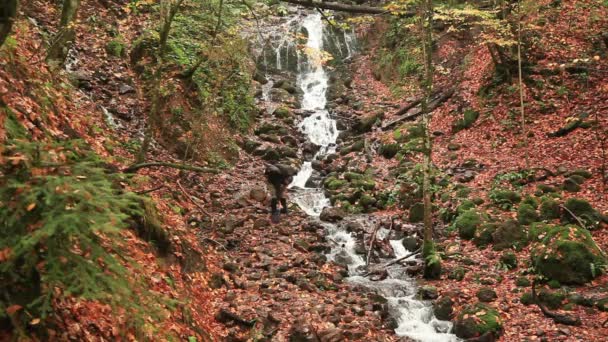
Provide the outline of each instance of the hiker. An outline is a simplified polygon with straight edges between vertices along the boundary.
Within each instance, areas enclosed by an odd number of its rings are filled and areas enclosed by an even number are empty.
[[[271,208],[272,222],[276,224],[279,220],[280,213],[287,214],[288,212],[286,194],[287,186],[291,183],[296,172],[295,168],[284,164],[266,164],[265,174],[267,179],[272,196],[271,203]],[[279,213],[278,206],[279,200],[281,204],[281,209]]]

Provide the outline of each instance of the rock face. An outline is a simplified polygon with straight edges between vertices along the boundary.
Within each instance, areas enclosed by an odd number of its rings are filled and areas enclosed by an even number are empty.
[[[590,281],[601,273],[593,270],[599,270],[600,265],[605,265],[607,261],[599,247],[596,244],[588,231],[577,226],[558,226],[552,228],[548,231],[546,236],[537,247],[533,250],[532,257],[532,261],[539,273],[550,279],[556,280],[563,284],[583,284]]]
[[[484,337],[483,341],[495,341],[502,334],[502,323],[498,311],[487,305],[482,303],[477,303],[477,304],[466,306],[459,314],[454,324],[454,331],[457,337],[468,339],[482,336]]]
[[[319,218],[323,221],[330,222],[337,222],[343,220],[346,215],[342,209],[334,207],[325,207],[321,213]]]

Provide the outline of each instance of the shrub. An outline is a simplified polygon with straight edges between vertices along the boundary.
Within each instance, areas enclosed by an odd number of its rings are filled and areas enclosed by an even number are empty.
[[[1,167],[5,176],[0,182],[0,246],[5,258],[0,265],[0,290],[5,294],[0,300],[0,307],[16,305],[26,308],[28,315],[21,315],[19,319],[31,319],[31,315],[45,319],[52,310],[52,302],[60,296],[78,296],[84,298],[104,301],[134,309],[139,307],[140,295],[135,295],[134,284],[129,280],[126,270],[114,256],[120,249],[116,237],[131,216],[140,212],[139,199],[136,195],[121,190],[117,185],[124,180],[116,174],[107,173],[97,156],[78,143],[48,144],[13,140],[3,155],[12,162]],[[2,309],[0,317],[6,313]]]

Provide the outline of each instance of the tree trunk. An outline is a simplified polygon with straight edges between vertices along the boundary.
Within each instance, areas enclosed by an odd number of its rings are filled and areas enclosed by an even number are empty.
[[[358,5],[350,5],[342,3],[332,2],[317,2],[302,0],[282,0],[284,1],[293,4],[305,7],[325,9],[346,12],[352,13],[367,14],[385,14],[390,13],[383,8],[379,7],[375,7]],[[415,14],[413,12],[410,14],[406,14],[406,16],[412,16]]]
[[[76,38],[75,23],[80,5],[80,0],[64,0],[61,17],[59,30],[50,47],[47,56],[47,61],[54,61],[63,64],[67,57],[68,53]]]
[[[0,48],[12,30],[12,26],[16,16],[18,3],[17,0],[0,0]]]
[[[180,8],[184,0],[178,0],[176,3],[169,6],[169,10],[167,14],[162,15],[162,25],[160,33],[159,50],[157,57],[157,67],[153,79],[153,84],[151,104],[151,109],[147,119],[144,123],[144,139],[141,147],[136,157],[136,164],[140,164],[144,162],[151,142],[154,131],[154,127],[160,122],[159,118],[160,106],[160,90],[162,83],[162,70],[164,63],[164,58],[166,53],[167,43],[173,20]]]
[[[522,56],[521,52],[522,44],[521,38],[522,24],[521,7],[521,3],[522,2],[518,1],[518,38],[517,45],[518,67],[518,75],[519,87],[520,101],[521,121],[524,150],[525,150],[525,163],[526,169],[530,169],[530,165],[528,149],[528,139],[526,129],[525,117],[524,98],[523,82],[522,71]]]

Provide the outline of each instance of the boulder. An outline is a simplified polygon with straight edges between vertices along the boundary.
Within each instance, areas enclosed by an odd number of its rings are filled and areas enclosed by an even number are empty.
[[[507,221],[499,225],[496,230],[492,234],[492,239],[494,243],[494,250],[500,250],[513,247],[519,247],[523,245],[527,242],[527,235],[523,228],[517,221],[513,220],[507,220]]]
[[[337,222],[343,220],[346,215],[346,214],[341,208],[335,207],[324,207],[320,215],[320,219],[323,221],[330,222]]]
[[[457,229],[459,234],[461,238],[466,239],[472,239],[475,237],[477,229],[481,223],[481,218],[478,212],[474,209],[470,209],[457,217],[454,223],[455,228]]]
[[[434,286],[428,285],[424,285],[418,289],[418,293],[417,294],[418,298],[422,299],[423,300],[432,300],[438,298],[438,291],[436,287]]]
[[[447,321],[453,319],[453,309],[454,301],[448,296],[440,298],[433,304],[434,314],[437,319],[441,320],[445,320]]]
[[[476,295],[478,299],[482,302],[491,302],[497,299],[498,298],[496,292],[492,289],[488,287],[483,287],[477,291]]]
[[[548,278],[556,280],[563,284],[583,284],[590,281],[599,275],[602,265],[606,265],[607,260],[600,248],[596,244],[588,231],[580,227],[579,226],[557,226],[550,229],[544,238],[532,252],[532,262],[539,273]]]
[[[496,341],[503,331],[502,322],[498,311],[488,305],[481,303],[471,305],[465,306],[458,315],[454,324],[454,332],[457,337],[468,339],[484,336],[484,341]]]

